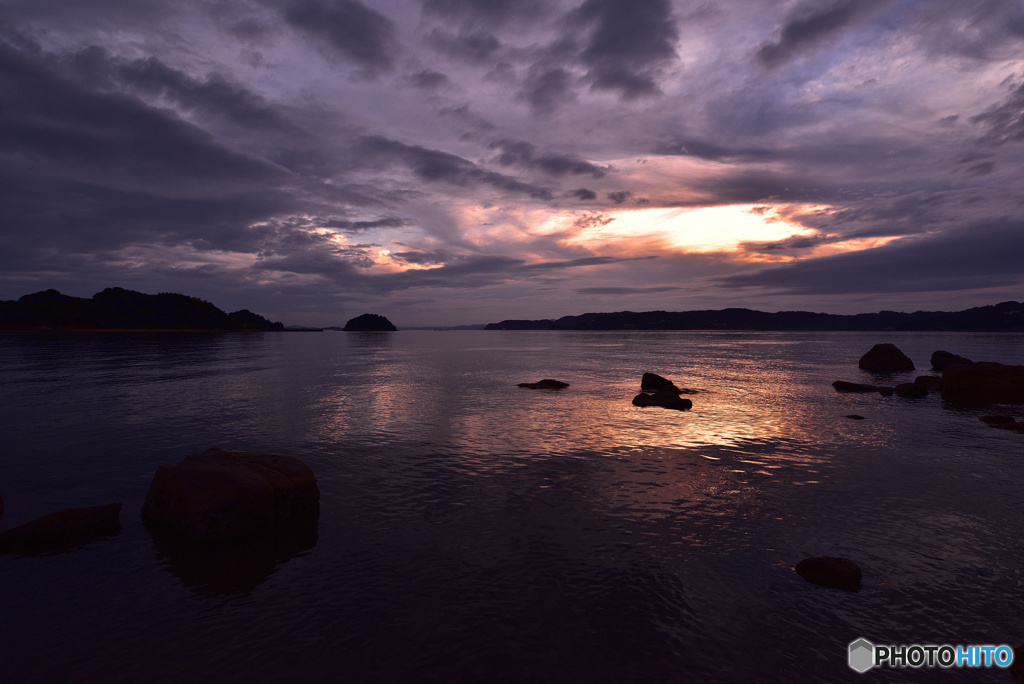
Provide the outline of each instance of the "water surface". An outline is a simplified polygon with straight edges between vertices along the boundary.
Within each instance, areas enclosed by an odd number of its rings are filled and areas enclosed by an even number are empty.
[[[983,360],[1024,363],[1024,336],[1015,334],[408,331],[388,334],[113,334],[0,336],[0,492],[8,504],[3,529],[63,508],[123,501],[122,533],[68,553],[0,559],[0,681],[322,681],[511,682],[858,681],[846,664],[846,644],[861,636],[877,643],[1019,643],[1024,640],[1024,548],[1024,437],[982,425],[978,416],[1001,410],[1021,418],[1022,407],[969,411],[946,406],[936,395],[917,401],[835,393],[832,380],[876,381],[855,363],[875,342],[894,341],[924,370],[936,348]],[[316,546],[225,583],[190,574],[156,548],[138,515],[155,468],[211,446],[298,456],[315,470],[322,490],[322,510]],[[814,555],[846,555],[864,568],[864,588],[856,595],[807,584],[791,570],[796,561]],[[686,413],[630,405],[644,371],[655,371],[699,392]],[[893,681],[1007,681],[1006,672],[909,670],[884,672]],[[562,392],[520,390],[515,384],[550,377],[572,384]],[[885,379],[886,384],[912,380],[921,370]]]

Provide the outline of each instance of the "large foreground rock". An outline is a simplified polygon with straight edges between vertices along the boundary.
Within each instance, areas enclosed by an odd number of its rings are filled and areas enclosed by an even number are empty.
[[[962,364],[964,363],[949,364],[944,368],[941,389],[942,398],[952,403],[965,406],[986,406],[998,403],[1024,403],[1024,366],[984,362]]]
[[[912,360],[894,345],[888,343],[877,344],[859,359],[859,367],[864,370],[881,373],[891,373],[916,370]]]
[[[825,556],[805,559],[799,562],[795,567],[796,572],[808,581],[826,586],[856,592],[861,588],[862,571],[853,561],[843,558]]]
[[[122,505],[116,503],[103,506],[72,509],[68,509],[42,517],[15,528],[0,533],[0,553],[18,553],[27,554],[69,550],[101,537],[117,534],[120,530],[119,515]]]
[[[154,533],[197,544],[216,544],[242,542],[316,520],[319,513],[319,491],[314,474],[303,462],[290,457],[238,452],[227,452],[214,448],[184,458],[177,466],[161,466],[155,475],[142,510],[143,520]]]

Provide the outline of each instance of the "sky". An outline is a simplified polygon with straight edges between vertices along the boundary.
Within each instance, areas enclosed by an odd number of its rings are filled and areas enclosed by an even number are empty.
[[[1024,297],[1024,3],[1013,0],[141,0],[0,0],[0,300],[50,288],[86,298],[108,286],[194,295],[228,310],[247,308],[290,325],[339,325],[364,311],[385,315],[399,326],[461,325],[607,311],[683,310],[732,307],[841,313],[961,309]]]

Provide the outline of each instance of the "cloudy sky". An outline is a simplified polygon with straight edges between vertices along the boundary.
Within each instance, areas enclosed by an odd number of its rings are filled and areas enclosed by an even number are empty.
[[[960,308],[1024,298],[1024,6],[1019,0],[35,0],[0,0],[0,300],[52,287],[82,297],[115,285],[148,292],[173,291],[199,296],[229,310],[246,307],[290,324],[338,324],[366,310],[386,315],[400,326],[477,323],[598,311],[743,307],[843,312]]]

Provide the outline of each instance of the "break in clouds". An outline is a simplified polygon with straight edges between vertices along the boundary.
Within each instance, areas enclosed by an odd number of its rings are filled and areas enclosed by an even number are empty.
[[[195,294],[228,309],[247,307],[292,323],[329,324],[372,308],[408,325],[479,323],[513,317],[550,317],[587,311],[746,307],[844,312],[897,308],[956,308],[1021,298],[1024,197],[1019,191],[1024,133],[1024,6],[1014,1],[884,0],[674,2],[669,0],[422,0],[196,0],[0,1],[0,197],[0,299],[51,287],[84,297],[111,285]]]

